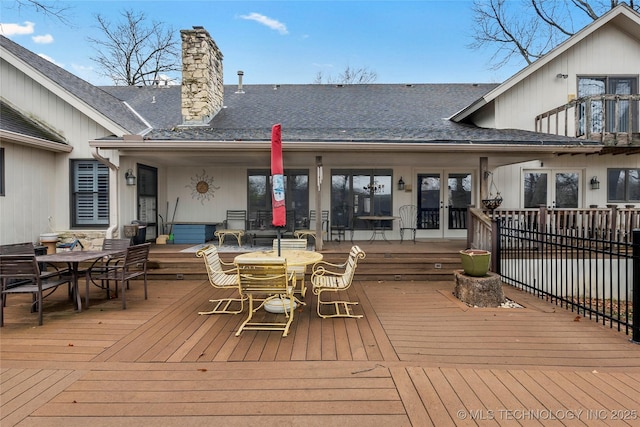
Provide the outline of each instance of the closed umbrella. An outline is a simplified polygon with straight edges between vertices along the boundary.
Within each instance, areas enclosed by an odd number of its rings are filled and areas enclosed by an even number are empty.
[[[272,126],[271,149],[271,163],[272,185],[272,225],[277,228],[278,250],[278,256],[280,256],[280,248],[281,230],[286,224],[285,186],[284,183],[282,154],[281,131],[281,124],[276,124]]]

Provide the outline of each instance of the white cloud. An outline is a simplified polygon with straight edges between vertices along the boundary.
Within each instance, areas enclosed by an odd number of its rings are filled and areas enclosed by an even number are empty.
[[[44,34],[46,35],[33,36],[32,39],[35,43],[40,44],[49,44],[53,42],[54,41],[53,36],[49,34]]]
[[[255,12],[248,15],[241,15],[241,18],[247,20],[252,20],[266,26],[271,29],[278,31],[280,34],[284,35],[289,34],[285,24],[261,14]]]
[[[64,65],[60,63],[58,63],[52,58],[45,54],[39,53],[38,56],[60,67],[64,67]]]
[[[25,21],[22,25],[14,23],[0,23],[0,31],[3,35],[8,37],[14,35],[22,35],[31,34],[34,32],[34,28],[35,24],[29,21]]]

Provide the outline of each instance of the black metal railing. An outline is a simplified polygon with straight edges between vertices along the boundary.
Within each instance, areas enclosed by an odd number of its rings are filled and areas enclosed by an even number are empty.
[[[495,272],[501,275],[504,282],[572,311],[579,315],[632,335],[632,341],[640,343],[640,230],[633,230],[631,241],[606,240],[576,235],[559,234],[520,226],[495,218],[492,225],[498,232],[492,250],[495,255]]]

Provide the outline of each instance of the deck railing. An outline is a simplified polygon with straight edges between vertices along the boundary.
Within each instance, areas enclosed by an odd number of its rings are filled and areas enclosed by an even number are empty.
[[[553,233],[558,236],[591,238],[624,243],[631,243],[631,233],[633,229],[640,229],[640,208],[621,208],[614,205],[606,208],[572,209],[549,209],[542,205],[539,209],[498,209],[492,212],[476,208],[469,208],[468,247],[478,249],[493,250],[493,231],[492,221],[499,221],[502,225],[519,230],[518,233],[524,233],[528,231]],[[503,244],[524,244],[508,241]]]
[[[633,334],[633,341],[640,342],[640,209],[630,208],[619,209],[614,206],[601,209],[551,209],[517,210],[501,209],[490,212],[475,208],[469,208],[468,247],[492,251],[492,271],[501,275],[504,282],[532,293],[580,314]]]
[[[535,116],[535,130],[539,132],[588,139],[595,139],[604,142],[613,142],[630,144],[640,142],[639,130],[640,124],[639,107],[640,95],[627,95],[603,94],[575,99],[561,106]]]
[[[591,319],[631,335],[634,342],[640,343],[640,230],[633,231],[628,241],[604,239],[600,236],[590,237],[529,229],[494,221],[498,234],[492,255],[495,262],[494,272],[499,273],[504,282],[574,312],[579,316]]]

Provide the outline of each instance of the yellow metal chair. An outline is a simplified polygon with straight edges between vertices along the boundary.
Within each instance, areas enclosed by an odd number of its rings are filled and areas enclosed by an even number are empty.
[[[296,265],[288,265],[288,273],[295,273],[296,285],[300,284],[296,288],[296,292],[300,294],[304,298],[306,291],[306,285],[305,281],[306,269],[305,265],[300,266]],[[307,240],[298,238],[294,239],[280,239],[280,250],[307,250]],[[273,251],[277,253],[278,245],[278,239],[273,239]]]
[[[314,295],[317,295],[317,312],[319,316],[324,318],[331,317],[346,317],[359,318],[364,317],[361,315],[353,315],[350,306],[359,304],[356,302],[341,300],[323,301],[321,297],[324,292],[338,292],[345,291],[351,286],[357,265],[358,260],[366,258],[365,252],[361,250],[359,246],[355,245],[351,249],[348,258],[344,264],[334,264],[324,261],[320,261],[314,265],[311,280]],[[333,314],[322,314],[321,306],[333,306]]]
[[[226,214],[226,218],[223,224],[222,228],[218,229],[214,232],[214,236],[219,238],[219,247],[223,244],[226,236],[232,236],[236,238],[239,247],[242,246],[242,238],[244,237],[247,227],[247,214],[246,210],[227,210]]]
[[[215,246],[210,245],[201,249],[196,252],[197,257],[202,257],[205,264],[210,284],[217,289],[234,289],[237,293],[238,289],[238,280],[237,269],[234,264],[224,262],[220,259],[219,254]],[[243,311],[245,298],[223,298],[210,300],[214,305],[213,309],[209,311],[198,312],[199,315],[218,314],[237,314]],[[228,268],[224,269],[225,265]],[[237,307],[233,308],[234,304]]]
[[[281,257],[268,259],[264,258],[246,259],[236,262],[237,267],[240,292],[242,296],[248,298],[249,306],[247,319],[240,326],[236,334],[237,337],[245,330],[263,330],[274,331],[279,330],[283,331],[283,337],[287,336],[294,317],[296,305],[293,294],[295,286],[295,274],[287,272],[286,259]],[[275,315],[270,314],[263,316],[261,312],[255,319],[253,314],[261,308],[266,307],[267,303],[277,307],[285,318],[283,321],[271,321]],[[262,301],[258,306],[254,308],[254,300]]]

